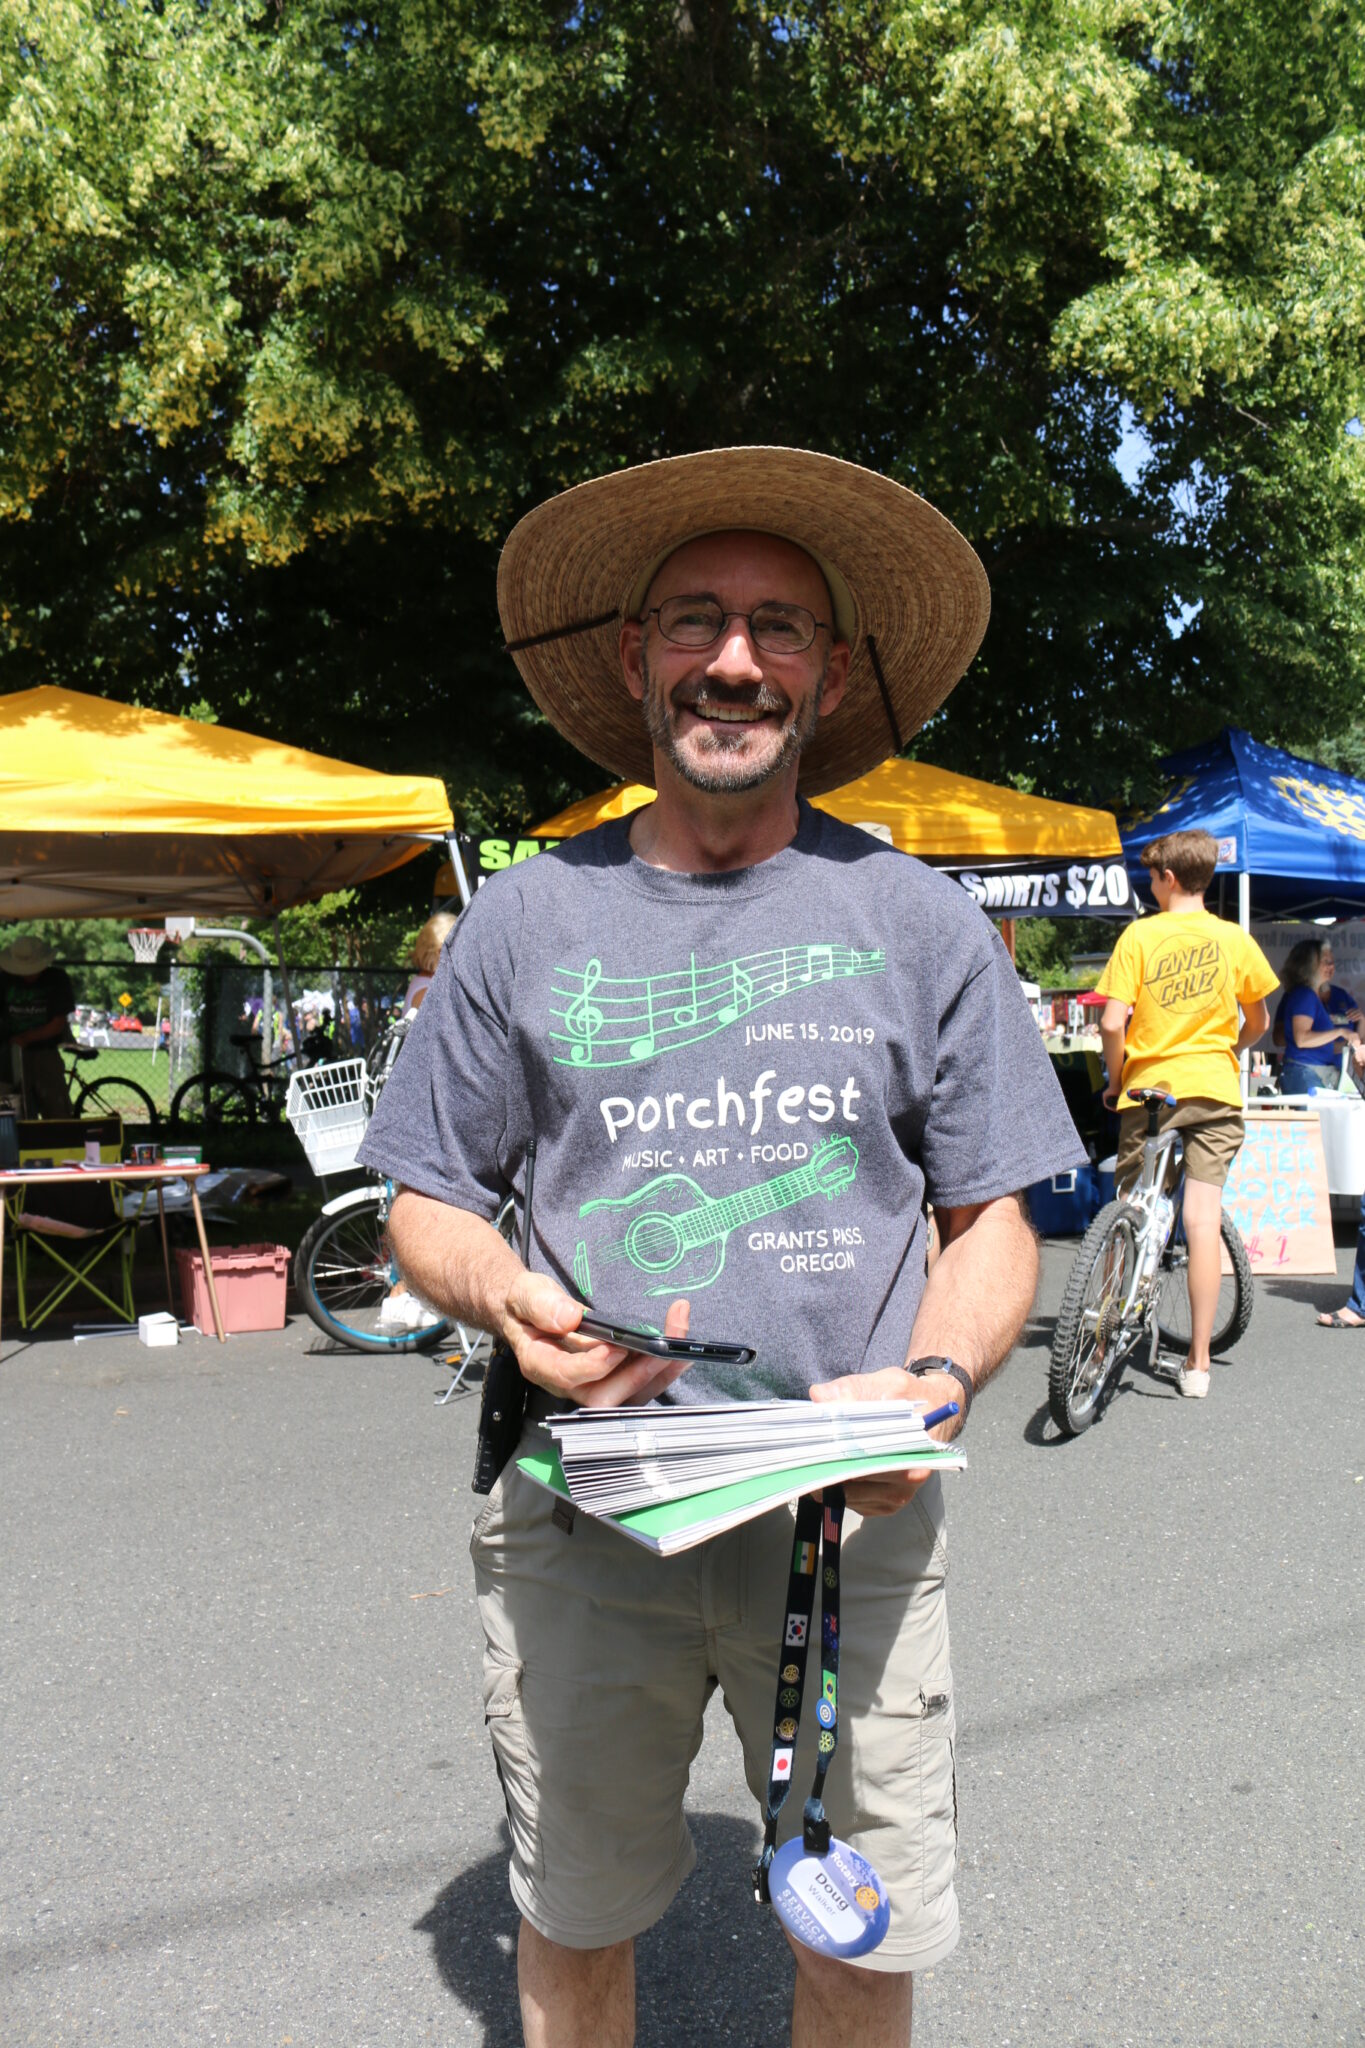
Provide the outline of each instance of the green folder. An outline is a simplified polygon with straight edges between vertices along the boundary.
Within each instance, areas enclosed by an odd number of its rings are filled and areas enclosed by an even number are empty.
[[[623,1512],[618,1515],[593,1517],[660,1555],[672,1555],[779,1506],[796,1496],[863,1476],[918,1467],[961,1469],[967,1460],[955,1447],[930,1440],[923,1449],[898,1454],[819,1462],[736,1481],[681,1498]],[[571,1498],[557,1449],[552,1448],[518,1457],[518,1468],[535,1482],[564,1497]]]

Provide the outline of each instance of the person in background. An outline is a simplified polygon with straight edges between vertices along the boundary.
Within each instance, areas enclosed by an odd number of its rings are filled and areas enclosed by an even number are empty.
[[[1327,1009],[1318,985],[1325,979],[1324,953],[1332,960],[1324,941],[1307,938],[1292,948],[1283,966],[1284,993],[1276,1020],[1276,1034],[1283,1038],[1285,1056],[1280,1081],[1281,1094],[1305,1094],[1315,1087],[1333,1087],[1338,1077],[1340,1054],[1344,1045],[1351,1049],[1359,1066],[1365,1054],[1357,1024],[1345,1016],[1339,1021]],[[1331,987],[1334,995],[1350,1003],[1348,992]]]
[[[1139,1173],[1146,1130],[1146,1111],[1133,1099],[1136,1088],[1160,1088],[1176,1098],[1176,1106],[1161,1108],[1159,1128],[1178,1127],[1184,1150],[1183,1225],[1189,1249],[1188,1278],[1192,1325],[1189,1351],[1176,1381],[1181,1395],[1203,1398],[1211,1386],[1209,1341],[1220,1287],[1221,1192],[1244,1135],[1238,1054],[1261,1038],[1269,1023],[1265,999],[1276,986],[1275,974],[1251,936],[1207,911],[1202,898],[1217,868],[1217,841],[1203,830],[1166,833],[1141,851],[1159,913],[1127,926],[1095,989],[1107,999],[1100,1019],[1107,1077],[1104,1104],[1121,1109],[1116,1180],[1120,1195]]]
[[[21,936],[0,953],[0,1080],[22,1077],[28,1114],[43,1117],[70,1117],[73,1113],[66,1072],[58,1048],[73,1041],[68,1017],[75,1008],[74,993],[67,972],[55,966],[53,950],[34,936]]]
[[[434,976],[442,948],[457,923],[456,916],[450,913],[436,913],[428,919],[419,932],[412,948],[412,962],[416,971],[410,980],[403,999],[403,1015],[409,1019],[419,1009]]]

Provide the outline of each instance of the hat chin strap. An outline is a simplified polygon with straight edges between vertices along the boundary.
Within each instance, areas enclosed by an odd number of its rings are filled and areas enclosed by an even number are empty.
[[[562,627],[551,629],[516,641],[504,643],[503,651],[510,654],[594,630],[616,622],[621,615],[614,610],[589,619]]]
[[[865,642],[876,681],[878,686],[897,754],[901,751],[905,743],[900,730],[892,701],[884,676],[874,636],[870,633],[865,636]]]

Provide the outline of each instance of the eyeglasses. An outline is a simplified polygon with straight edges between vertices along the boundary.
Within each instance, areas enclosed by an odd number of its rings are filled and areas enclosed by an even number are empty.
[[[673,644],[694,649],[707,648],[719,639],[730,619],[743,619],[755,646],[770,654],[795,654],[810,648],[818,630],[831,629],[802,606],[767,600],[749,612],[725,610],[717,601],[704,597],[672,597],[643,616],[657,616],[660,634]]]

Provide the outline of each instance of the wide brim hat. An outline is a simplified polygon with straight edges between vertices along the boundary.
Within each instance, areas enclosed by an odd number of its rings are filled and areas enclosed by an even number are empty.
[[[669,458],[595,478],[536,506],[510,533],[498,567],[498,603],[507,646],[539,708],[577,749],[615,776],[653,784],[655,759],[639,706],[626,690],[617,646],[621,621],[639,615],[649,585],[665,558],[688,541],[714,531],[755,530],[791,540],[813,556],[829,583],[838,633],[851,644],[849,683],[840,705],[822,720],[800,759],[799,789],[812,796],[852,780],[898,751],[939,707],[966,671],[984,635],[991,607],[986,573],[972,548],[948,520],[916,493],[867,468],[813,451],[763,446],[726,448]]]
[[[23,935],[0,951],[0,971],[23,977],[37,974],[52,964],[56,956],[51,947],[32,935]]]

